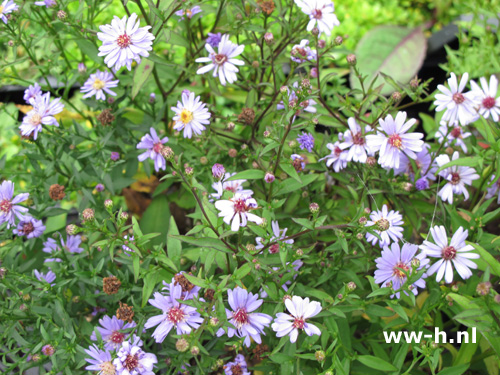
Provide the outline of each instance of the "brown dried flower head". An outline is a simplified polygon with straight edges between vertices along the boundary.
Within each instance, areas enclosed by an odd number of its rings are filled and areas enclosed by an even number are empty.
[[[103,290],[106,294],[110,295],[115,294],[119,291],[121,284],[120,280],[117,277],[113,276],[109,276],[111,277],[107,277],[103,278]]]
[[[251,108],[243,108],[242,112],[239,114],[238,119],[239,122],[242,122],[248,125],[251,125],[253,122],[255,118],[255,111]]]
[[[274,1],[272,0],[258,0],[258,4],[260,7],[263,13],[269,15],[274,11],[275,7]]]
[[[188,281],[188,279],[181,273],[174,275],[174,285],[180,285],[182,288],[183,292],[189,292],[194,288],[194,284]]]
[[[117,310],[116,313],[116,317],[121,320],[129,322],[129,323],[133,321],[134,314],[133,307],[126,304],[124,304],[120,302],[120,306]]]
[[[54,184],[50,186],[49,190],[49,194],[50,198],[56,201],[61,200],[65,197],[65,187],[61,185],[55,184]]]
[[[112,113],[111,109],[107,108],[108,109],[104,109],[97,117],[98,121],[99,120],[103,126],[110,125],[115,119],[115,117]]]

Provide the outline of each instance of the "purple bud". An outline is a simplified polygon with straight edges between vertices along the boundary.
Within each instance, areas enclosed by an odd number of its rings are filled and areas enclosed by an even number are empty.
[[[318,71],[316,67],[313,67],[310,72],[311,77],[316,78],[318,77]]]
[[[156,97],[155,93],[151,93],[149,99],[149,103],[151,104],[155,103],[156,99]]]
[[[429,188],[429,183],[427,179],[428,178],[422,177],[416,181],[415,186],[418,191],[425,190]]]
[[[111,155],[111,157],[110,157],[112,161],[116,161],[120,159],[120,154],[117,152],[112,152]]]
[[[103,184],[100,183],[96,185],[95,189],[97,192],[101,192],[104,191],[105,188]]]
[[[215,163],[212,168],[213,177],[217,180],[221,180],[224,176],[226,171],[225,170],[224,166],[221,164]]]
[[[78,69],[79,73],[83,74],[84,73],[85,73],[87,69],[85,64],[83,63],[79,63],[78,65]]]
[[[274,182],[275,178],[275,177],[272,173],[268,172],[265,174],[265,178],[264,178],[266,183],[270,183]]]

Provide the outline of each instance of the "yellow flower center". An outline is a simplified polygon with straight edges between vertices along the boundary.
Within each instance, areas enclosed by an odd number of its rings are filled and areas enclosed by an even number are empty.
[[[104,88],[105,84],[105,82],[99,79],[95,79],[95,80],[92,86],[93,86],[94,89],[98,90],[102,90]]]
[[[31,116],[30,121],[32,125],[36,126],[41,124],[42,118],[40,114],[36,113]]]
[[[186,125],[187,124],[193,120],[193,113],[190,111],[184,108],[180,114],[180,121],[184,124]]]
[[[187,11],[186,9],[186,14],[190,19],[192,16],[192,12],[189,8]]]
[[[3,12],[4,6],[0,5],[0,16]]]

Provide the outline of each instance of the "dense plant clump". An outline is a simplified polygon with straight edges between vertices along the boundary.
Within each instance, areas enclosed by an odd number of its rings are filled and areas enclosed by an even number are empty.
[[[23,86],[22,104],[1,103],[11,139],[3,135],[0,165],[0,372],[13,375],[36,367],[36,373],[122,375],[179,374],[499,374],[500,357],[500,206],[500,94],[498,90],[498,59],[477,69],[464,51],[478,52],[482,43],[498,50],[498,37],[488,24],[489,11],[476,8],[469,34],[460,33],[459,49],[449,51],[448,78],[433,91],[432,81],[415,77],[427,48],[423,28],[385,27],[365,37],[355,55],[348,35],[340,31],[350,6],[326,0],[113,1],[5,0],[0,4],[0,39],[6,47],[0,80]],[[387,342],[387,333],[406,331],[433,335],[436,329],[458,340],[441,343],[435,338],[395,343]],[[391,39],[379,52],[372,44],[380,36]],[[465,331],[474,342],[460,342],[456,331]]]

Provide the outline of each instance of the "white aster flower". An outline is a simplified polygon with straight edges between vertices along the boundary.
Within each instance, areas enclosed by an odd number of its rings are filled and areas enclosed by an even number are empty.
[[[212,201],[215,199],[221,199],[224,191],[229,191],[235,193],[239,193],[243,195],[249,196],[253,195],[253,191],[249,189],[244,189],[243,184],[248,181],[244,179],[240,179],[228,181],[228,179],[237,174],[235,173],[231,173],[227,172],[224,176],[221,181],[216,182],[212,184],[212,188],[216,190],[216,193],[212,193],[210,196]]]
[[[229,41],[229,35],[225,33],[222,37],[218,45],[217,52],[207,43],[205,46],[206,50],[209,52],[209,56],[196,59],[196,62],[201,63],[209,63],[209,64],[197,70],[197,74],[203,74],[213,70],[213,77],[218,77],[222,85],[225,86],[227,82],[232,83],[237,80],[236,74],[239,70],[236,65],[242,66],[245,62],[234,58],[241,54],[246,46],[242,45],[238,45]]]
[[[475,100],[478,106],[479,106],[478,113],[486,119],[490,117],[496,122],[500,121],[499,120],[500,110],[500,96],[497,98],[498,85],[498,81],[494,74],[490,78],[489,86],[485,77],[480,77],[481,88],[475,81],[471,80],[471,87],[473,92],[475,96]]]
[[[470,132],[464,132],[462,126],[456,125],[451,128],[445,124],[441,124],[438,130],[435,135],[435,136],[441,144],[444,140],[444,137],[446,137],[446,141],[444,145],[449,146],[455,145],[461,147],[464,153],[467,153],[468,151],[467,147],[464,141],[464,139],[472,135]]]
[[[439,172],[439,175],[448,181],[438,193],[442,200],[452,204],[454,194],[464,194],[464,200],[468,200],[469,194],[465,186],[466,185],[471,185],[473,180],[477,179],[480,177],[473,168],[464,166],[451,166]],[[450,162],[450,158],[446,153],[437,157],[436,161],[439,167],[442,167]],[[456,160],[459,158],[459,154],[456,150],[452,156],[452,160]]]
[[[500,204],[500,178],[497,178],[493,185],[487,189],[486,199],[488,199],[492,198],[496,195],[498,195],[497,205],[498,204]],[[493,174],[490,181],[492,182],[495,180],[496,176],[494,175]]]
[[[18,9],[18,5],[13,2],[15,1],[9,0],[4,0],[0,5],[0,19],[6,24],[7,24],[8,18],[8,14]]]
[[[89,79],[86,81],[80,91],[85,94],[82,98],[88,98],[92,96],[95,96],[97,100],[105,100],[106,98],[104,92],[112,96],[118,95],[110,89],[118,86],[119,80],[113,80],[113,75],[107,71],[103,71],[97,70],[96,73],[90,75]]]
[[[320,313],[322,309],[321,304],[316,301],[309,301],[309,297],[304,299],[298,296],[294,296],[290,299],[285,299],[285,305],[290,314],[282,313],[278,313],[271,328],[276,332],[276,337],[290,336],[290,342],[295,343],[298,337],[299,329],[304,330],[308,336],[321,335],[321,331],[316,325],[307,322],[308,319],[313,317]]]
[[[392,240],[394,242],[398,242],[403,236],[403,230],[402,226],[404,222],[399,212],[393,210],[389,211],[387,205],[384,204],[381,211],[374,211],[370,214],[370,218],[365,225],[367,227],[375,226],[374,231],[378,234],[381,239],[380,242],[378,237],[370,233],[366,233],[366,237],[367,241],[372,243],[373,246],[379,243],[380,247],[389,246]]]
[[[250,211],[258,207],[257,201],[249,196],[238,193],[236,193],[233,198],[226,200],[220,200],[215,203],[215,207],[220,211],[218,215],[219,217],[223,217],[223,220],[226,224],[231,225],[231,230],[235,232],[239,230],[240,226],[244,228],[249,220],[259,225],[262,223],[262,219],[254,214],[253,215]]]
[[[477,116],[473,100],[476,94],[471,91],[463,94],[463,92],[468,81],[468,73],[464,73],[459,84],[458,84],[456,75],[452,72],[448,81],[449,89],[442,85],[438,85],[437,88],[441,93],[436,94],[434,103],[437,107],[435,112],[439,112],[446,110],[441,120],[441,124],[456,125],[459,123],[462,125],[466,125],[476,120]]]
[[[312,50],[309,46],[309,40],[305,39],[298,44],[292,47],[291,53],[291,57],[292,61],[299,63],[299,64],[308,61],[312,61],[316,60],[317,56],[317,50]]]
[[[340,148],[340,142],[338,141],[333,144],[328,142],[327,148],[331,150],[331,154],[328,155],[318,160],[321,161],[326,160],[326,165],[329,167],[333,166],[334,171],[338,173],[340,170],[344,169],[347,165],[347,158],[348,152]]]
[[[178,131],[184,130],[183,132],[184,138],[191,138],[193,134],[200,135],[206,128],[204,125],[210,124],[209,119],[211,115],[207,108],[205,103],[201,102],[199,96],[195,98],[195,94],[192,92],[188,93],[183,93],[181,97],[182,102],[178,100],[177,107],[171,107],[172,111],[176,114],[173,118],[175,122],[174,129]]]
[[[124,66],[130,71],[133,60],[140,64],[141,56],[148,57],[149,53],[152,49],[152,41],[156,38],[148,31],[152,26],[139,27],[141,22],[137,20],[137,14],[133,13],[129,18],[125,16],[121,19],[115,16],[110,25],[103,25],[98,28],[102,31],[97,33],[97,37],[104,43],[99,49],[99,56],[106,56],[104,60],[108,67],[117,70]]]
[[[407,116],[406,112],[398,112],[395,119],[389,114],[385,119],[379,119],[380,126],[376,135],[370,135],[366,136],[367,145],[373,152],[380,151],[378,162],[385,168],[399,168],[401,155],[405,154],[412,159],[416,159],[416,153],[421,151],[424,143],[421,139],[424,135],[421,133],[405,133],[416,123],[415,119],[406,120]]]
[[[446,232],[444,226],[434,226],[430,231],[435,243],[425,240],[419,248],[430,257],[441,258],[428,269],[427,274],[431,275],[437,272],[436,277],[437,282],[441,281],[444,277],[447,284],[453,282],[453,265],[464,281],[472,276],[471,268],[476,269],[478,265],[469,259],[478,259],[481,255],[470,252],[475,249],[470,245],[466,245],[465,241],[468,235],[468,231],[460,227],[453,236],[449,244]]]
[[[269,240],[269,243],[279,242],[269,247],[269,253],[273,254],[279,252],[280,243],[291,244],[295,243],[293,239],[283,240],[286,236],[287,228],[280,230],[278,221],[272,221],[271,223],[273,234]],[[256,240],[257,246],[255,248],[259,250],[265,247],[263,243],[264,239],[261,237],[257,237]]]
[[[26,114],[20,127],[21,133],[24,136],[32,136],[35,141],[37,139],[38,133],[42,131],[42,125],[47,125],[60,126],[54,116],[63,110],[64,106],[60,101],[60,98],[50,100],[50,93],[46,93],[42,95],[39,95],[34,98],[29,99],[30,103],[34,108]]]
[[[349,130],[345,131],[343,139],[339,146],[341,150],[348,150],[346,160],[351,161],[365,163],[368,155],[372,155],[371,151],[367,145],[365,137],[365,134],[371,130],[370,126],[366,125],[364,135],[360,126],[352,116],[348,121]]]
[[[334,3],[330,0],[295,0],[295,3],[300,7],[302,11],[310,17],[310,21],[307,26],[307,31],[311,32],[314,27],[317,27],[320,33],[324,33],[329,37],[334,26],[340,25],[340,23],[334,12]]]

